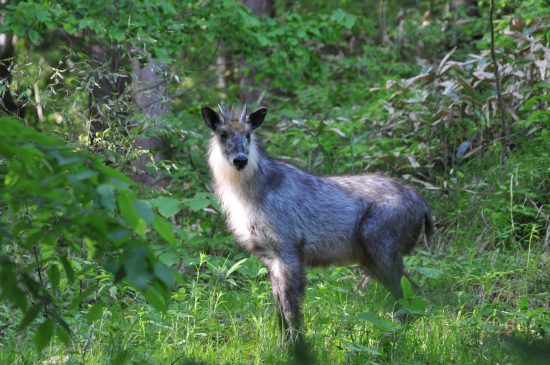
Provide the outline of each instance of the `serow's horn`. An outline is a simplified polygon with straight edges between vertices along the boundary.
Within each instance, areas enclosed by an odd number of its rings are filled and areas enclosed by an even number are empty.
[[[229,122],[231,118],[229,116],[227,113],[227,112],[222,105],[218,104],[218,107],[222,116],[224,122]]]
[[[241,116],[239,120],[240,123],[244,123],[246,122],[247,112],[247,104],[245,104],[243,108]]]

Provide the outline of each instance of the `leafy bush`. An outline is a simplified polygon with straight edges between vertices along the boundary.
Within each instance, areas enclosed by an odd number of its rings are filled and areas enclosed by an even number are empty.
[[[22,319],[18,328],[24,328],[40,316],[39,330],[36,334],[36,342],[39,349],[46,346],[54,332],[65,342],[70,342],[70,327],[64,319],[64,313],[90,305],[88,316],[90,321],[97,319],[105,305],[119,306],[121,298],[109,289],[108,278],[118,281],[125,279],[130,285],[144,293],[149,302],[158,309],[166,309],[169,298],[169,288],[173,286],[176,278],[175,274],[155,257],[147,245],[154,233],[170,244],[175,242],[172,225],[156,214],[146,202],[137,198],[134,191],[135,185],[125,175],[104,165],[100,159],[32,129],[15,120],[3,117],[0,121],[0,178],[2,182],[0,208],[0,299],[16,307]]]
[[[387,83],[388,90],[393,92],[388,101],[381,103],[387,111],[388,119],[378,124],[382,127],[375,143],[385,152],[395,169],[413,170],[428,175],[433,168],[449,174],[456,165],[481,152],[509,147],[500,143],[506,131],[502,131],[497,112],[497,96],[494,91],[495,80],[494,69],[488,50],[478,55],[472,55],[465,61],[450,61],[454,50],[444,57],[437,67],[429,68],[415,77],[399,82],[391,81]],[[544,82],[549,70],[548,64],[545,60],[550,51],[534,34],[525,34],[507,29],[499,40],[507,46],[498,53],[502,83],[502,96],[505,106],[506,122],[520,134],[527,128],[530,134],[539,132],[548,126],[550,115],[548,111],[549,98],[546,92],[547,86]],[[407,142],[402,145],[402,152],[395,156],[395,144],[388,144],[389,140],[402,139],[405,135]],[[444,187],[453,183],[447,179],[438,183]]]

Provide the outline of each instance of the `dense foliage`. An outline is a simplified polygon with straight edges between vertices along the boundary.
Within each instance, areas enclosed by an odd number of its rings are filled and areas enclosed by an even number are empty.
[[[166,309],[169,296],[168,289],[174,285],[175,277],[171,270],[156,259],[145,243],[149,226],[170,244],[175,243],[171,224],[155,213],[148,204],[138,199],[130,188],[132,183],[125,175],[104,165],[100,159],[84,152],[74,152],[70,146],[25,126],[15,120],[3,118],[0,134],[2,162],[0,172],[4,185],[2,191],[2,218],[0,222],[2,250],[0,256],[2,280],[0,286],[3,300],[15,305],[24,316],[19,326],[21,330],[31,323],[42,310],[49,318],[40,325],[36,340],[39,349],[45,346],[55,329],[60,338],[68,344],[70,329],[61,312],[74,310],[87,303],[93,303],[88,314],[90,321],[101,314],[104,299],[117,301],[116,287],[110,285],[106,274],[99,263],[113,274],[115,280],[124,278],[135,287],[143,291],[157,309]]]
[[[489,1],[443,0],[424,2],[403,0],[257,1],[272,10],[260,12],[246,1],[170,0],[150,1],[12,0],[0,5],[0,32],[13,43],[13,49],[0,44],[0,110],[10,116],[0,117],[0,363],[182,363],[305,363],[517,363],[522,358],[537,364],[550,356],[546,347],[550,342],[549,183],[550,154],[548,76],[550,72],[549,5],[543,0],[511,1],[495,0],[495,51],[502,91],[498,94],[489,25]],[[353,266],[312,270],[305,304],[306,346],[288,354],[276,348],[276,324],[266,270],[233,242],[211,189],[205,158],[209,134],[199,117],[201,105],[242,104],[269,106],[268,118],[259,134],[270,154],[319,174],[341,174],[377,171],[397,176],[422,191],[432,205],[437,227],[433,242],[420,246],[406,263],[422,290],[422,299],[408,292],[401,305],[419,318],[406,324],[395,321],[394,303],[382,287],[372,282],[367,289],[353,290],[361,274]],[[499,98],[504,103],[504,119],[499,115]]]

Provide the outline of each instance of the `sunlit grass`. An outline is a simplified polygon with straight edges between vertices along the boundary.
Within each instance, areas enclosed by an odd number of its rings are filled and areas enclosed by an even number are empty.
[[[396,329],[383,327],[362,319],[359,314],[368,312],[383,320],[395,320],[394,303],[386,290],[376,283],[370,282],[366,293],[355,293],[355,286],[360,277],[355,267],[317,269],[310,271],[304,308],[306,341],[310,355],[308,361],[321,364],[338,363],[363,364],[368,363],[443,364],[516,363],[520,360],[507,343],[507,334],[534,339],[541,337],[540,330],[549,323],[548,292],[542,292],[533,282],[548,280],[548,255],[538,251],[512,253],[508,251],[483,252],[462,242],[441,252],[423,250],[408,260],[413,276],[421,283],[424,297],[430,303],[425,314],[406,323],[396,323]],[[219,364],[245,364],[288,363],[293,358],[288,349],[277,345],[277,325],[266,272],[258,269],[259,275],[247,276],[237,271],[232,274],[233,282],[217,277],[210,271],[201,269],[188,277],[186,282],[173,296],[173,301],[167,313],[159,313],[138,299],[122,311],[106,310],[100,320],[88,327],[84,318],[75,318],[73,344],[69,353],[58,343],[54,343],[40,357],[35,353],[29,337],[14,336],[0,348],[0,360],[4,363],[37,363],[38,359],[47,363],[79,363],[94,364],[117,363],[184,364],[196,363]],[[245,272],[253,272],[260,266],[255,260],[247,260]]]

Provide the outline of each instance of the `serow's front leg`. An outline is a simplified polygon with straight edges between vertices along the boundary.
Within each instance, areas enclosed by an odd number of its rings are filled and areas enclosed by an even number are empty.
[[[269,267],[270,277],[272,285],[273,293],[276,304],[277,313],[279,324],[280,339],[284,338],[286,342],[297,339],[299,335],[302,322],[301,305],[305,290],[306,284],[304,265],[296,258],[288,258],[284,260],[278,258],[270,262]]]

